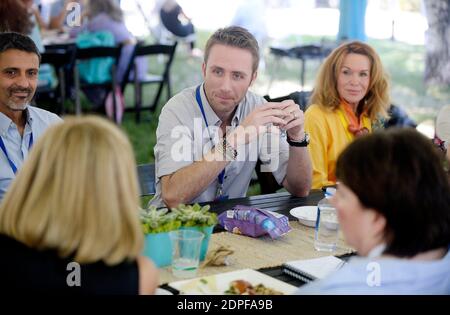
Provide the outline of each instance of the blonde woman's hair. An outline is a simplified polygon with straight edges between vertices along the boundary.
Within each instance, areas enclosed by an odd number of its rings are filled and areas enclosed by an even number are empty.
[[[139,200],[136,167],[132,149],[127,137],[113,124],[100,117],[68,118],[64,122],[50,127],[34,146],[12,185],[6,194],[0,208],[0,232],[38,250],[56,250],[61,258],[69,257],[80,263],[88,263],[102,261],[109,265],[114,265],[126,260],[135,259],[142,249],[143,237],[138,218]]]
[[[310,104],[316,104],[334,110],[338,108],[341,102],[337,87],[337,79],[345,58],[349,54],[360,54],[368,57],[370,62],[370,81],[366,95],[360,102],[358,109],[358,113],[366,112],[368,116],[371,120],[375,120],[381,117],[387,117],[387,111],[390,105],[389,90],[389,85],[387,75],[383,68],[381,61],[378,55],[372,47],[362,42],[354,41],[339,46],[328,56],[322,65],[317,76],[314,89],[310,99]]]

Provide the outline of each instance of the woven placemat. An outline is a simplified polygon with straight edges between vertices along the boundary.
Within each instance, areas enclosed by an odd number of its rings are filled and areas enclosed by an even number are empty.
[[[288,261],[313,258],[330,255],[340,255],[352,252],[353,250],[345,244],[341,235],[336,252],[320,252],[315,250],[313,245],[314,237],[314,228],[304,226],[295,221],[290,222],[292,230],[287,234],[273,241],[270,237],[253,238],[226,232],[216,233],[211,236],[209,248],[212,249],[222,246],[229,246],[234,252],[229,258],[230,265],[217,267],[213,266],[209,266],[199,269],[197,275],[200,277],[247,268],[255,269],[278,266]],[[170,267],[160,268],[160,283],[164,284],[169,282],[181,280],[172,275]]]

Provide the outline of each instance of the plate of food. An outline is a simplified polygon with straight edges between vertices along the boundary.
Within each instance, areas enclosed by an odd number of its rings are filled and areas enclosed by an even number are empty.
[[[294,217],[298,219],[300,223],[310,227],[315,227],[317,215],[317,206],[300,206],[302,207],[297,207],[290,210],[290,214]]]
[[[298,288],[279,280],[257,271],[249,269],[240,270],[209,276],[169,283],[169,286],[178,290],[180,294],[197,295],[207,294],[212,295],[286,295],[291,294]]]

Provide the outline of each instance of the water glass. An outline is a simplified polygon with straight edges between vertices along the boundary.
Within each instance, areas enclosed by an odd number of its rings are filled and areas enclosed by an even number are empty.
[[[175,277],[180,278],[193,278],[197,273],[199,262],[201,245],[204,237],[204,234],[198,231],[188,230],[177,230],[169,233],[172,246],[172,272]]]
[[[339,226],[336,209],[331,206],[319,206],[317,216],[315,230],[315,237],[314,246],[316,250],[321,251],[327,251],[331,252],[335,250],[337,245],[338,238]]]

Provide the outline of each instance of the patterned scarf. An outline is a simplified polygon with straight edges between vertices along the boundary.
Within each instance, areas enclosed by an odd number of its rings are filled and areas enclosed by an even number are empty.
[[[365,127],[363,125],[363,119],[362,121],[363,114],[360,115],[359,119],[353,111],[351,107],[345,100],[341,99],[341,103],[343,104],[344,113],[347,119],[348,123],[348,131],[352,133],[355,137],[359,137],[361,136],[369,133],[369,130]]]

